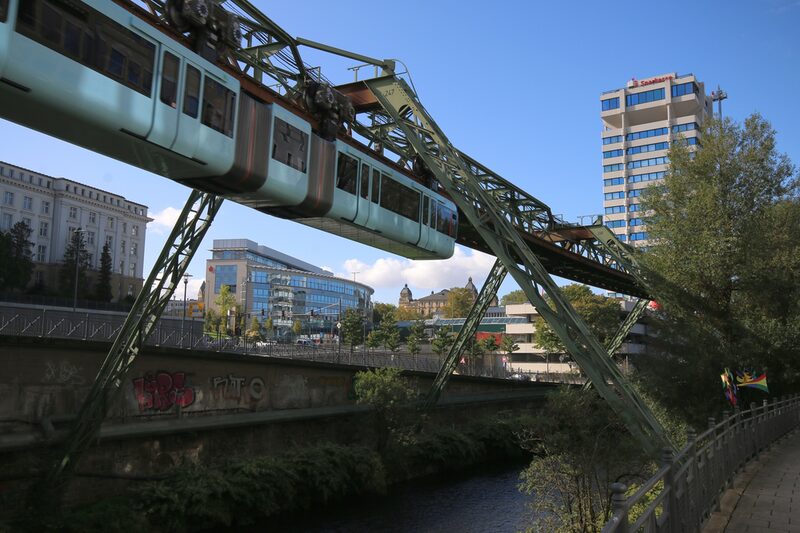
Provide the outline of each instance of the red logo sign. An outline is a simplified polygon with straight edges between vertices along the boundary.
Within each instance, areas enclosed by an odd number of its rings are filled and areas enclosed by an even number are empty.
[[[657,77],[641,81],[639,81],[634,78],[632,80],[632,87],[644,86],[653,84],[658,83],[669,80],[675,77],[672,75],[667,75],[665,76]]]

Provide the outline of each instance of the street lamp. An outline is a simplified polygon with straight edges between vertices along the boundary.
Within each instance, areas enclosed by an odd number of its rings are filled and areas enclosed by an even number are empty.
[[[75,277],[74,290],[73,309],[73,313],[76,313],[78,290],[78,276],[79,272],[80,252],[80,248],[79,244],[80,238],[79,234],[84,233],[84,230],[80,228],[73,229],[74,258],[75,262]],[[78,234],[78,237],[74,236]]]
[[[187,273],[183,275],[184,290],[183,301],[183,311],[181,325],[181,347],[183,347],[184,333],[184,325],[186,317],[187,293],[187,287],[189,278],[193,276]]]

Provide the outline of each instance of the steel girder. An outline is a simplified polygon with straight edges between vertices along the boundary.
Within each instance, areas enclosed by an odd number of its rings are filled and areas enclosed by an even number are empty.
[[[474,335],[491,301],[494,297],[507,274],[507,270],[500,260],[496,260],[479,294],[454,341],[445,360],[435,378],[426,400],[426,406],[430,407],[436,404],[444,388],[456,367],[465,348]]]
[[[49,471],[45,486],[50,490],[63,484],[74,468],[80,457],[95,437],[109,409],[113,407],[123,390],[124,379],[143,345],[173,294],[222,203],[222,198],[193,190],[176,223],[104,361],[65,441],[63,458]]]
[[[662,427],[572,307],[548,273],[523,240],[512,223],[517,214],[510,212],[510,207],[488,192],[467,162],[451,144],[404,81],[393,76],[372,79],[365,82],[410,145],[422,159],[496,256],[508,270],[544,319],[548,322],[601,395],[623,419],[631,432],[649,453],[656,454],[665,447],[671,447]]]

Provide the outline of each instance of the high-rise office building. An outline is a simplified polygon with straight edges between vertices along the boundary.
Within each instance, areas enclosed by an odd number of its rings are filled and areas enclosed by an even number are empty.
[[[698,128],[712,112],[712,100],[705,92],[704,84],[696,79],[694,75],[679,75],[672,73],[641,80],[631,79],[625,88],[604,92],[601,97],[603,188],[604,223],[621,239],[635,245],[647,244],[646,214],[641,211],[639,202],[642,192],[650,185],[663,179],[668,163],[667,151],[672,142],[686,142],[692,150],[698,144]]]
[[[151,220],[147,215],[147,206],[129,200],[120,195],[65,178],[50,176],[5,162],[0,161],[0,231],[7,231],[16,223],[23,222],[31,229],[32,257],[34,266],[30,282],[52,291],[59,291],[59,272],[67,246],[76,228],[83,232],[83,238],[89,257],[90,278],[96,277],[104,244],[108,244],[112,262],[112,292],[114,300],[136,295],[142,287],[146,224]]]

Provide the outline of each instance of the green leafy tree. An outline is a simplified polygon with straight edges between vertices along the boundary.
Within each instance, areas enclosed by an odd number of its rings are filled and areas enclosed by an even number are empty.
[[[375,303],[373,306],[373,323],[374,327],[378,327],[386,316],[390,314],[394,315],[398,309],[395,305],[387,303]]]
[[[474,301],[472,292],[465,288],[460,287],[456,287],[449,290],[447,294],[447,302],[443,309],[443,315],[448,318],[459,318],[466,317],[472,307]]]
[[[411,355],[415,355],[419,354],[421,350],[419,344],[424,338],[424,323],[422,320],[418,320],[411,324],[409,336],[406,341],[407,350]]]
[[[364,318],[359,310],[351,308],[345,311],[343,319],[341,321],[342,325],[341,332],[343,336],[343,341],[349,344],[351,353],[353,352],[355,346],[364,343]]]
[[[579,284],[572,284],[561,288],[562,293],[571,304],[575,310],[584,320],[589,328],[602,344],[615,333],[620,322],[621,314],[620,305],[617,300],[594,294],[587,286]],[[534,343],[548,352],[565,352],[565,348],[560,339],[543,318],[538,317],[535,322]]]
[[[105,302],[110,302],[112,298],[112,289],[111,285],[112,271],[112,260],[108,243],[105,243],[103,247],[100,259],[100,268],[95,288],[95,297],[98,301]]]
[[[511,336],[505,334],[501,339],[500,348],[502,351],[510,356],[514,352],[520,349]]]
[[[435,354],[441,358],[450,348],[454,341],[450,327],[446,326],[437,329],[435,332],[431,342],[432,349]]]
[[[358,403],[368,405],[374,409],[378,451],[381,452],[385,449],[391,434],[399,430],[401,425],[402,415],[413,395],[413,391],[409,386],[399,369],[387,367],[355,373],[354,388]]]
[[[394,314],[388,314],[384,316],[379,329],[379,333],[381,341],[385,349],[394,352],[399,348],[400,342],[400,332],[397,326],[397,322]]]
[[[382,345],[382,340],[378,330],[372,330],[368,335],[365,343],[367,347],[371,350],[373,350],[378,347]]]
[[[257,317],[252,317],[250,325],[247,331],[247,336],[251,338],[257,339],[261,339],[261,325]]]
[[[274,333],[274,323],[272,317],[269,317],[264,323],[264,327],[267,333],[268,337],[272,337]]]
[[[413,308],[405,307],[399,307],[395,312],[394,316],[396,320],[401,321],[412,320],[412,321],[421,319],[422,317],[421,313],[417,310]]]
[[[206,311],[204,319],[204,328],[206,332],[215,332],[218,326],[219,322],[219,318],[217,314],[212,308]]]
[[[651,187],[643,197],[643,206],[648,216],[647,232],[655,245],[640,258],[663,311],[653,317],[654,340],[649,345],[650,355],[637,364],[648,389],[658,391],[659,399],[682,411],[686,417],[705,417],[708,413],[696,407],[718,410],[723,399],[718,390],[719,375],[723,368],[769,370],[770,393],[778,395],[795,389],[800,383],[800,363],[796,356],[800,338],[800,225],[800,202],[796,169],[786,155],[777,152],[775,130],[761,117],[753,114],[741,125],[729,120],[707,122],[700,137],[702,143],[693,155],[679,142],[670,148],[670,168],[661,187]]]
[[[493,353],[497,351],[500,347],[494,335],[489,335],[481,341],[482,347],[486,352]]]
[[[501,298],[501,305],[519,304],[528,303],[529,301],[526,295],[523,290],[517,289],[505,295]]]
[[[66,247],[62,264],[59,272],[60,288],[63,295],[70,296],[74,294],[77,278],[77,292],[78,298],[85,298],[88,294],[88,281],[86,273],[89,268],[89,253],[86,248],[83,236],[83,232],[73,231]]]
[[[221,285],[219,294],[215,300],[215,303],[219,309],[219,312],[222,317],[227,317],[230,310],[235,309],[236,303],[236,299],[234,295],[230,290],[230,285]]]

